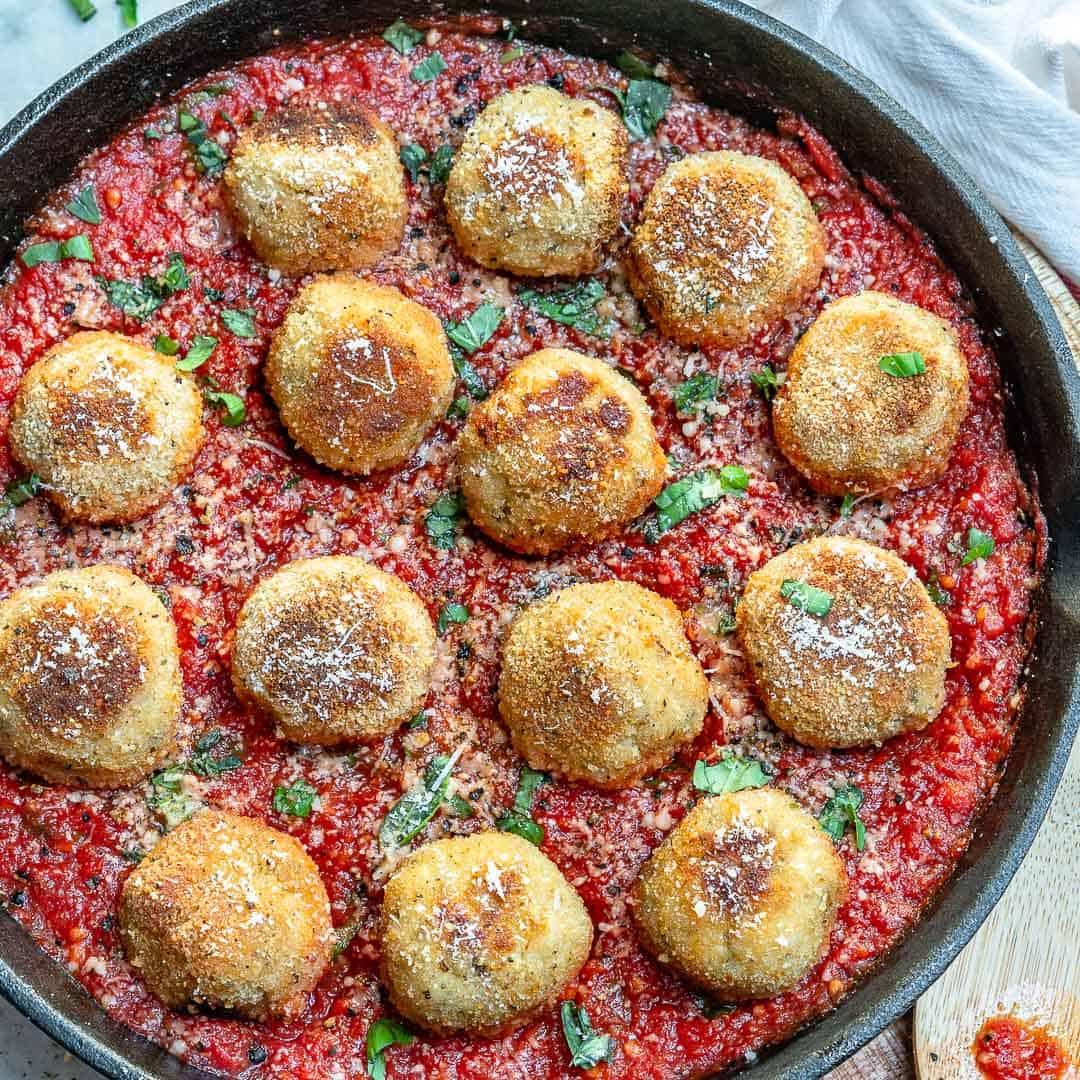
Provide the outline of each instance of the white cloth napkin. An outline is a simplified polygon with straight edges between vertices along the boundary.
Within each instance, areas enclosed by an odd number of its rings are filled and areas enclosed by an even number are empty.
[[[955,155],[1006,219],[1030,237],[1063,274],[1080,283],[1080,0],[748,0],[754,6],[816,39],[876,82],[919,119]]]

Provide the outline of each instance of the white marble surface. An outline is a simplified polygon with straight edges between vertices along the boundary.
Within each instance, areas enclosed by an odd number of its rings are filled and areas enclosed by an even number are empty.
[[[99,12],[85,24],[79,20],[66,0],[0,0],[0,107],[0,124],[5,123],[42,91],[75,66],[118,38],[125,30],[116,0],[95,0]],[[5,1003],[0,1000],[0,1080],[95,1080],[100,1074],[78,1063]],[[179,5],[175,0],[139,0],[139,15],[144,20]]]

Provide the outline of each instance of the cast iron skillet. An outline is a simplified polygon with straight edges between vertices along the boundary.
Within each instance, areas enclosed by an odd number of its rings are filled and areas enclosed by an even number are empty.
[[[522,25],[523,37],[609,58],[630,43],[670,57],[710,102],[751,113],[755,122],[769,124],[771,102],[802,112],[835,145],[851,168],[886,183],[912,218],[927,230],[976,301],[982,324],[993,331],[1010,392],[1008,411],[1012,439],[1041,496],[1053,545],[1038,600],[1039,628],[1017,740],[1001,785],[956,873],[911,935],[839,1008],[780,1047],[765,1051],[743,1076],[809,1080],[824,1074],[909,1007],[974,933],[1014,873],[1043,818],[1080,719],[1080,389],[1066,342],[1045,297],[998,215],[942,147],[886,95],[831,53],[786,27],[732,0],[663,0],[552,0],[489,0],[489,9]],[[399,16],[420,19],[477,11],[479,0],[453,0],[433,6],[418,0],[195,0],[131,33],[48,90],[0,132],[0,168],[5,190],[0,215],[0,259],[9,257],[21,233],[21,224],[51,190],[66,180],[78,160],[156,100],[210,69],[302,36],[380,30]],[[110,1077],[134,1080],[204,1076],[115,1023],[9,917],[0,918],[0,993],[68,1049]],[[748,99],[738,83],[768,88]]]

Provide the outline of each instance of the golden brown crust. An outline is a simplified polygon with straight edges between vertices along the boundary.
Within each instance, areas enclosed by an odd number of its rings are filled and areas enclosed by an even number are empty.
[[[592,923],[582,901],[555,865],[533,845],[511,833],[488,832],[428,843],[407,859],[385,886],[380,936],[381,974],[394,1007],[407,1019],[439,1035],[461,1031],[491,1036],[517,1027],[549,1006],[587,960],[592,943]]]
[[[510,730],[515,748],[535,768],[610,789],[626,786],[666,764],[677,749],[701,732],[708,701],[708,682],[686,639],[680,614],[668,600],[634,583],[614,581],[571,586],[531,605],[516,617],[505,642],[499,689],[499,712]]]
[[[816,490],[831,496],[923,487],[937,480],[948,466],[949,456],[969,404],[969,371],[953,330],[939,317],[886,294],[868,291],[831,302],[797,344],[789,360],[786,377],[773,406],[774,433],[780,449]],[[925,374],[899,379],[880,370],[882,356],[919,351],[927,368]]]
[[[448,219],[461,249],[483,266],[525,276],[582,275],[597,268],[605,245],[617,231],[627,190],[628,140],[624,125],[614,113],[586,99],[576,100],[546,86],[527,86],[494,98],[469,130],[457,154],[447,183],[445,201]]]
[[[767,713],[779,728],[806,745],[822,749],[875,745],[904,732],[920,730],[939,714],[945,699],[945,673],[949,663],[951,643],[947,622],[912,569],[893,553],[855,538],[826,537],[795,545],[751,575],[736,612],[738,639],[748,658]],[[824,618],[798,609],[780,593],[785,580],[799,581],[831,595],[832,606]]]
[[[121,787],[143,778],[173,755],[182,696],[176,629],[165,606],[143,582],[122,568],[102,565],[51,574],[38,584],[19,589],[0,604],[0,751],[11,764],[57,783],[80,783],[99,788]]]
[[[599,360],[564,349],[545,349],[524,358],[486,402],[474,407],[457,442],[464,496],[471,519],[489,535],[511,549],[528,554],[546,554],[579,540],[597,541],[611,535],[644,511],[663,485],[667,461],[655,433],[647,403],[631,382]]]
[[[830,839],[812,818],[790,796],[772,787],[705,798],[698,803],[643,867],[633,889],[633,913],[643,947],[660,962],[724,1002],[770,997],[794,988],[825,952],[838,908],[846,893],[846,873]]]
[[[772,161],[728,151],[693,154],[667,168],[649,193],[630,246],[629,270],[632,287],[664,334],[683,344],[726,347],[740,343],[799,304],[818,282],[825,258],[825,235],[807,198],[793,178]]]
[[[49,349],[23,376],[12,410],[10,437],[12,454],[23,467],[41,478],[45,493],[67,519],[90,523],[124,523],[140,518],[164,502],[188,470],[203,440],[201,396],[191,377],[177,371],[171,359],[128,338],[109,332],[79,332]]]
[[[337,269],[359,269],[373,264],[400,247],[408,212],[404,181],[396,136],[373,112],[351,103],[314,106],[287,106],[244,130],[224,175],[225,191],[231,209],[259,258],[290,275]]]
[[[435,656],[435,632],[423,601],[397,578],[355,557],[339,556],[292,561],[258,584],[241,609],[237,624],[232,659],[233,684],[239,699],[266,713],[275,722],[279,736],[298,742],[327,745],[369,739],[388,734],[418,711],[428,693]]]
[[[228,1010],[248,1019],[296,1015],[330,960],[333,937],[328,896],[316,866],[296,840],[253,819],[206,809],[165,836],[129,876],[122,889],[119,910],[120,933],[129,962],[138,970],[150,990],[171,1008],[200,1007]]]
[[[452,398],[455,377],[441,324],[430,311],[403,296],[397,289],[372,284],[346,273],[316,278],[299,292],[272,342],[266,370],[267,383],[291,437],[321,464],[341,471],[362,475],[406,462],[432,426],[443,417]]]

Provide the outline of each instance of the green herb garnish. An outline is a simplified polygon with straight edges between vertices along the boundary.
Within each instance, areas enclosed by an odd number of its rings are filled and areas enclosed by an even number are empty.
[[[421,167],[427,159],[427,151],[417,143],[410,143],[400,149],[399,158],[402,164],[406,169],[412,182],[416,183],[420,175]]]
[[[699,372],[677,386],[673,392],[673,399],[677,413],[688,414],[693,412],[696,405],[703,402],[713,400],[716,396],[719,385],[719,381],[715,375],[707,372]]]
[[[464,515],[464,500],[459,492],[444,492],[432,506],[425,517],[425,530],[433,546],[438,549],[451,550],[456,545],[457,528]]]
[[[693,513],[708,508],[726,496],[741,496],[746,490],[750,479],[744,468],[729,465],[717,470],[709,468],[698,471],[671,484],[656,497],[654,504],[657,510],[656,517],[647,523],[644,531],[646,540],[654,544],[659,537],[680,523]]]
[[[598,1035],[594,1033],[586,1010],[572,1001],[563,1001],[561,1008],[561,1017],[564,1035],[571,1057],[570,1065],[574,1068],[589,1069],[610,1058],[614,1045],[613,1039],[608,1035]]]
[[[843,498],[840,507],[840,516],[843,518],[849,518],[852,512],[856,501],[854,494],[848,493]]]
[[[655,67],[647,63],[628,49],[622,49],[615,60],[615,64],[629,79],[652,80],[655,76]]]
[[[755,386],[767,402],[772,400],[780,384],[776,373],[769,364],[765,364],[761,370],[750,374],[751,383]]]
[[[28,269],[43,263],[55,263],[69,259],[84,261],[94,261],[94,256],[90,240],[84,235],[80,234],[61,241],[48,241],[30,245],[20,254],[20,259]]]
[[[82,21],[86,22],[94,16],[97,10],[94,4],[89,0],[69,0],[69,5]]]
[[[883,355],[878,362],[879,370],[888,375],[898,378],[908,378],[926,373],[926,367],[924,359],[919,351],[907,352]]]
[[[414,1036],[400,1024],[388,1019],[380,1019],[371,1024],[367,1031],[366,1044],[366,1060],[368,1076],[373,1080],[384,1080],[386,1067],[384,1057],[385,1051],[392,1046],[409,1046],[414,1040]]]
[[[26,503],[39,494],[43,486],[39,477],[33,472],[8,483],[5,487],[3,495],[3,501],[9,509],[13,509]]]
[[[225,733],[219,728],[214,728],[195,743],[195,751],[188,763],[191,771],[202,777],[211,778],[241,767],[242,759],[234,748],[223,754],[215,753],[222,746]]]
[[[246,407],[243,399],[237,395],[232,393],[212,390],[204,390],[204,397],[207,402],[223,409],[225,413],[222,419],[223,425],[229,427],[239,426],[246,418]]]
[[[975,528],[970,528],[967,535],[967,549],[961,561],[961,566],[967,566],[976,561],[989,557],[995,550],[995,542],[992,536]]]
[[[429,179],[432,184],[445,184],[449,176],[453,161],[454,149],[451,144],[441,144],[432,155],[429,167]]]
[[[712,764],[699,760],[695,764],[692,776],[693,785],[697,790],[716,795],[764,786],[769,782],[770,777],[756,760],[743,758],[730,753],[724,755],[720,761]]]
[[[250,309],[243,310],[229,309],[223,309],[220,314],[221,320],[225,327],[238,337],[251,339],[257,336],[254,318],[254,312]]]
[[[941,586],[936,571],[931,571],[925,586],[930,597],[934,604],[939,607],[947,607],[951,602],[951,594]]]
[[[303,780],[298,780],[288,787],[276,786],[273,794],[272,805],[274,811],[280,814],[302,818],[306,818],[310,816],[317,793],[316,789],[310,784]]]
[[[548,292],[542,292],[532,289],[523,289],[518,294],[519,301],[555,322],[573,327],[585,333],[599,335],[604,324],[595,310],[596,306],[606,296],[603,284],[594,278]]]
[[[493,335],[503,319],[505,309],[490,303],[483,303],[461,322],[447,322],[444,327],[448,338],[456,345],[470,355],[480,349]]]
[[[795,579],[786,579],[782,582],[780,592],[782,597],[797,609],[820,618],[825,618],[829,613],[832,607],[834,599],[830,593]]]
[[[410,76],[413,81],[419,83],[427,83],[433,81],[448,67],[440,52],[435,51],[412,69]]]
[[[80,191],[78,195],[65,205],[65,209],[79,219],[91,225],[98,225],[102,221],[100,210],[97,204],[94,190],[92,185],[87,185]]]
[[[545,834],[543,827],[532,818],[531,813],[536,791],[547,779],[547,775],[524,765],[520,772],[517,789],[512,807],[497,819],[496,826],[499,830],[515,834],[538,846],[542,843]]]
[[[117,3],[121,10],[122,17],[125,27],[130,28],[136,27],[138,23],[137,4],[137,0],[117,0]]]
[[[463,624],[469,620],[470,611],[465,605],[455,602],[444,604],[438,615],[436,625],[438,635],[442,636],[452,624]]]
[[[836,790],[835,794],[827,801],[818,819],[822,827],[835,842],[840,842],[849,826],[853,829],[856,849],[862,851],[865,845],[865,825],[859,815],[859,810],[864,800],[863,794],[859,788],[849,783]]]
[[[218,343],[218,338],[212,336],[196,335],[183,358],[175,363],[176,368],[181,371],[190,372],[199,368],[212,354]]]
[[[192,816],[204,805],[197,799],[183,792],[181,786],[185,769],[180,765],[174,765],[154,773],[151,777],[152,790],[147,800],[147,804],[151,810],[159,814],[163,820],[167,830],[171,830]]]
[[[154,350],[164,355],[173,356],[179,351],[180,345],[176,339],[164,334],[160,334],[155,338],[154,345]]]
[[[465,746],[459,746],[452,756],[438,755],[429,764],[422,781],[403,794],[389,810],[380,828],[379,842],[384,851],[392,851],[407,844],[416,837],[433,817],[445,798],[452,769]]]
[[[159,308],[166,299],[189,286],[190,280],[182,255],[173,252],[168,258],[166,270],[160,276],[145,275],[140,284],[97,277],[96,281],[106,292],[109,301],[126,315],[140,321],[144,321]]]
[[[419,43],[424,40],[425,32],[412,27],[401,19],[398,19],[385,30],[382,36],[396,51],[403,55],[407,55],[412,52]]]
[[[670,103],[672,94],[670,86],[653,79],[632,79],[624,96],[619,95],[623,110],[623,118],[632,141],[644,141],[653,135],[664,116]]]
[[[197,172],[213,177],[220,173],[228,161],[229,157],[226,151],[211,135],[205,123],[192,113],[182,110],[178,114],[178,127],[185,135],[194,153]]]
[[[507,49],[500,55],[500,63],[504,65],[508,64],[520,58],[524,55],[524,49],[518,45]]]

